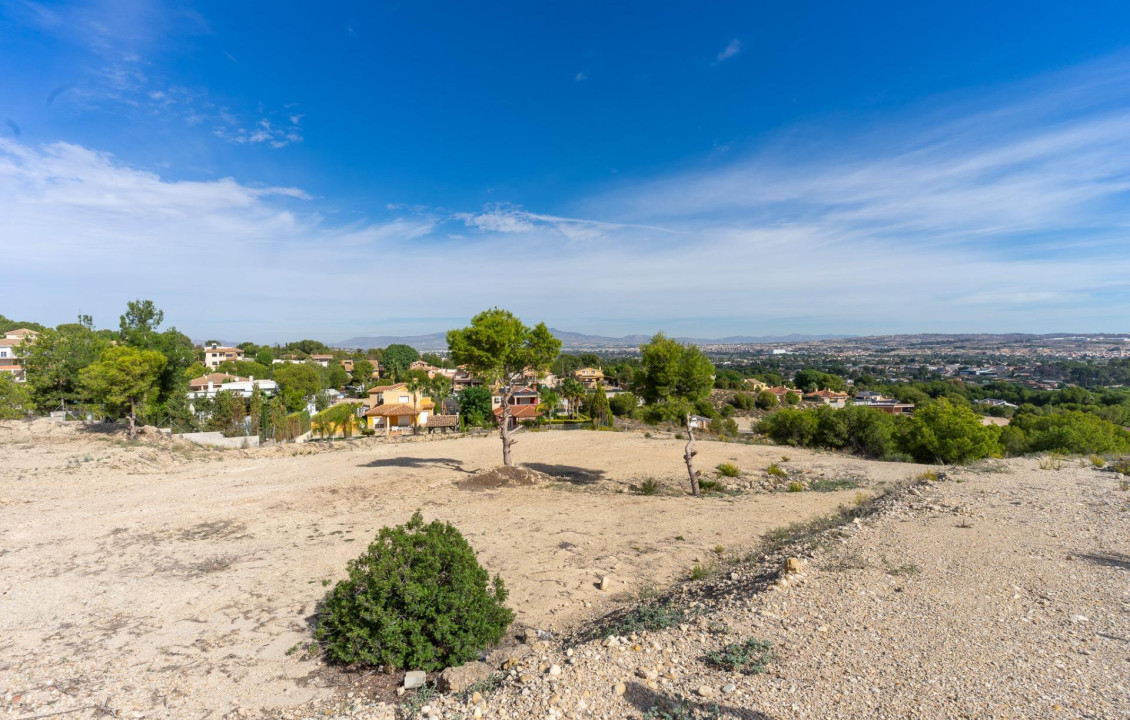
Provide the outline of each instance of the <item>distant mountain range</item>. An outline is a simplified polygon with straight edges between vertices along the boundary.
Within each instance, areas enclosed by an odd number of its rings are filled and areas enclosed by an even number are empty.
[[[425,335],[405,336],[358,336],[332,344],[339,348],[382,348],[392,344],[402,344],[410,346],[421,352],[447,350],[446,333],[434,333]],[[568,350],[636,348],[650,339],[651,335],[630,335],[619,337],[592,335],[559,330],[551,328],[553,335],[562,341],[563,348]],[[789,343],[855,337],[850,335],[824,334],[818,335],[791,334],[780,336],[731,336],[713,339],[682,337],[675,338],[681,342],[702,345],[730,345],[772,343]]]

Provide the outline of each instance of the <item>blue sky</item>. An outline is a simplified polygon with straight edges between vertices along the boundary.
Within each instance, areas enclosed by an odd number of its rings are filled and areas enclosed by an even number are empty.
[[[609,334],[659,330],[698,336],[800,332],[1125,331],[1130,303],[1130,55],[1125,46],[1130,7],[1120,3],[949,3],[944,8],[894,3],[494,3],[217,3],[175,4],[128,0],[59,3],[0,0],[0,246],[7,269],[1,314],[55,324],[84,311],[111,327],[129,298],[152,297],[176,326],[196,337],[258,340],[431,332],[462,324],[474,311],[497,304],[563,329]]]

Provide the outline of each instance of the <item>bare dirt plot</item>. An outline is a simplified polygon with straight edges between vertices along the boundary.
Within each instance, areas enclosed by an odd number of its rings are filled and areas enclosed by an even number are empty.
[[[294,447],[220,452],[159,442],[134,445],[68,428],[9,423],[0,425],[0,683],[15,717],[95,705],[153,717],[219,717],[237,705],[250,709],[293,704],[334,692],[310,681],[317,663],[300,660],[317,602],[381,526],[404,522],[414,510],[455,523],[467,536],[486,567],[506,581],[519,620],[536,627],[568,629],[612,602],[612,597],[649,581],[662,585],[686,573],[696,561],[749,546],[768,528],[828,511],[853,497],[855,490],[827,493],[751,493],[695,499],[682,494],[681,441],[624,433],[562,432],[523,434],[515,452],[531,469],[562,479],[538,486],[467,490],[459,482],[496,465],[501,455],[497,439],[471,437],[419,443],[358,442],[317,449]],[[856,477],[866,484],[905,479],[914,466],[869,463],[835,455],[790,450],[789,465],[831,478]],[[702,468],[729,461],[756,475],[781,456],[781,448],[700,442]],[[658,479],[668,494],[644,497],[627,490],[647,478]],[[609,592],[596,587],[604,574],[613,578]],[[101,711],[92,708],[69,717],[97,717]]]

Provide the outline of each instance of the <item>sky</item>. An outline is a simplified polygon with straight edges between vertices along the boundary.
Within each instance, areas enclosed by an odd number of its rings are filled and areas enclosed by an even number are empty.
[[[1130,329],[1130,4],[1112,2],[895,3],[603,2],[162,3],[148,0],[0,1],[0,315],[52,325],[90,313],[98,326],[115,327],[128,299],[152,298],[171,324],[195,338],[265,342],[429,333],[464,325],[475,312],[496,305],[564,330],[609,335],[658,332],[697,337],[799,333],[875,334],[929,332],[1125,332]]]

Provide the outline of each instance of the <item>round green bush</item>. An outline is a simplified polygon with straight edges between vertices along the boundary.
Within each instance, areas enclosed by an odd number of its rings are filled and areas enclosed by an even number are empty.
[[[453,525],[436,521],[425,524],[418,510],[407,524],[381,530],[366,552],[348,564],[349,577],[330,590],[320,610],[315,635],[327,657],[336,661],[407,669],[436,670],[474,660],[480,651],[501,639],[515,615],[503,603],[508,595],[499,576],[491,580],[462,534]]]

